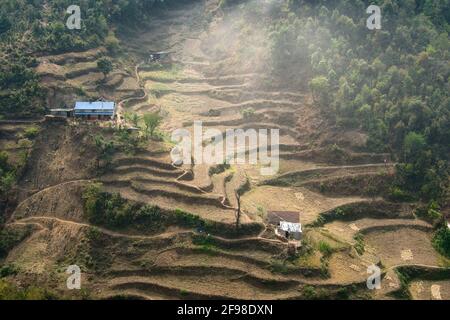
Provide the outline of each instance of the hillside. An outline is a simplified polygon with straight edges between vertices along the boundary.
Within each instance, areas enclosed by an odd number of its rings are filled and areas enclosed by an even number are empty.
[[[207,1],[138,2],[123,8],[119,6],[91,9],[81,33],[58,32],[56,8],[63,8],[66,1],[44,1],[37,25],[25,9],[20,17],[23,24],[11,24],[2,36],[3,43],[17,42],[20,35],[33,39],[22,51],[4,48],[0,108],[1,187],[0,276],[0,298],[125,299],[450,299],[449,234],[445,218],[449,211],[448,143],[450,126],[448,38],[449,3],[420,5],[418,1],[379,1],[385,16],[382,30],[370,31],[365,28],[365,2],[329,1]],[[202,121],[203,130],[213,129],[221,136],[229,129],[279,129],[279,169],[275,175],[262,175],[260,164],[174,164],[170,156],[172,131],[183,128],[192,133],[194,121]],[[70,105],[81,99],[94,100],[101,98],[117,102],[117,122],[53,121],[43,118],[49,109]],[[302,230],[301,246],[293,253],[292,244],[277,234],[268,220],[271,213],[280,211],[299,213]],[[66,290],[66,270],[68,265],[78,265],[82,271],[82,290]],[[382,290],[367,290],[367,267],[377,264],[382,272]],[[149,52],[171,51],[170,62],[149,62]],[[98,61],[110,60],[112,69],[104,73]],[[206,147],[217,142],[215,138],[200,141]],[[155,131],[148,127],[151,119],[157,122]],[[16,54],[21,54],[24,61],[11,59]],[[12,9],[1,4],[1,13]]]

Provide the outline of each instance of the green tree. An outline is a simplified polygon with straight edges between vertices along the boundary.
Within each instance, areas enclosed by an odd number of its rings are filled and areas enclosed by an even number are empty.
[[[113,66],[112,61],[105,57],[100,59],[97,62],[97,68],[98,68],[100,72],[102,72],[104,76],[104,80],[105,80],[107,75],[113,70]]]
[[[147,113],[143,115],[144,129],[146,136],[146,137],[153,136],[156,129],[160,124],[162,120],[162,118],[157,111],[152,113]]]
[[[124,116],[126,121],[129,121],[136,129],[139,125],[139,121],[140,123],[141,118],[137,113],[127,112],[126,112]]]
[[[6,16],[2,15],[0,17],[0,35],[8,31],[11,27],[11,23],[10,21]]]
[[[404,144],[403,148],[404,152],[405,160],[406,161],[410,160],[418,155],[423,152],[426,146],[426,141],[423,135],[415,132],[411,132],[409,133],[408,133],[404,140]]]
[[[319,103],[321,106],[325,106],[329,101],[329,97],[330,87],[328,79],[324,76],[320,76],[313,78],[310,82],[310,86],[313,96],[314,101]]]

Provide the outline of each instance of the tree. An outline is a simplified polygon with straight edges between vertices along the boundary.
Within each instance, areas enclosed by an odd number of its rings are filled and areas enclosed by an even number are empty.
[[[110,53],[114,55],[115,53],[116,55],[119,50],[120,46],[120,42],[119,41],[116,37],[113,32],[109,32],[111,33],[106,37],[105,41],[105,45]]]
[[[161,124],[162,118],[157,111],[152,113],[147,113],[143,115],[144,127],[146,137],[153,136],[156,128]]]
[[[235,193],[237,203],[236,216],[236,228],[238,229],[239,227],[241,215],[241,196],[239,192],[237,190]]]
[[[93,138],[98,155],[97,158],[97,169],[100,168],[100,161],[102,160],[106,162],[108,165],[112,158],[112,156],[115,150],[114,142],[112,141],[106,141],[104,137],[101,135],[95,135]]]
[[[426,141],[423,135],[418,133],[413,132],[409,132],[411,133],[408,133],[404,140],[404,144],[403,148],[405,157],[405,161],[409,158],[415,157],[416,158],[420,155],[426,146]]]
[[[105,80],[107,75],[113,70],[113,66],[111,61],[107,58],[104,57],[104,58],[99,59],[97,62],[97,68],[98,68],[100,72],[102,72],[104,76],[104,80]]]
[[[137,113],[134,113],[126,112],[124,116],[126,121],[129,121],[136,129],[139,125],[139,122],[141,118],[140,117]]]
[[[322,106],[325,106],[329,101],[329,95],[330,87],[328,79],[324,76],[320,76],[313,78],[310,82],[310,87],[313,95],[313,99],[317,102]]]
[[[0,34],[2,34],[8,31],[11,27],[11,23],[9,19],[3,15],[1,15],[0,18]]]

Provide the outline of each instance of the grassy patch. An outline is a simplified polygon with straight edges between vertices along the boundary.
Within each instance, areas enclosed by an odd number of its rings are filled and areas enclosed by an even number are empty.
[[[285,274],[290,273],[288,272],[292,269],[287,265],[286,261],[274,260],[272,260],[270,261],[269,270],[274,273]]]
[[[356,242],[354,246],[355,249],[359,255],[362,255],[365,251],[364,241],[363,238],[362,234],[359,233],[354,236],[354,239]]]
[[[30,286],[25,288],[19,288],[11,283],[4,280],[0,280],[0,300],[55,300],[58,298],[57,295],[45,289]]]
[[[328,257],[333,253],[333,250],[330,244],[324,241],[319,241],[318,246],[318,250],[321,252],[323,256]]]
[[[31,126],[31,127],[26,128],[23,133],[23,136],[28,139],[32,139],[36,137],[39,134],[40,128],[39,128],[35,126]]]
[[[169,67],[165,67],[162,65],[156,65],[152,71],[142,73],[142,78],[145,79],[156,81],[167,82],[180,80],[184,77],[182,73],[183,69],[181,65],[173,64],[172,63]]]
[[[163,84],[154,84],[150,89],[150,93],[157,98],[159,98],[168,93],[172,92],[172,88],[171,90],[167,85]]]

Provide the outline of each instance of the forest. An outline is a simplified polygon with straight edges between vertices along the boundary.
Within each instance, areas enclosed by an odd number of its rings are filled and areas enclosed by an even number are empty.
[[[337,126],[344,128],[361,128],[369,134],[368,149],[375,152],[391,152],[398,163],[398,185],[392,187],[392,196],[401,201],[419,197],[427,201],[439,201],[445,206],[449,190],[449,175],[448,159],[450,152],[450,123],[449,40],[450,2],[445,0],[437,1],[391,0],[377,1],[302,1],[290,0],[286,9],[273,12],[273,20],[271,36],[272,42],[273,72],[292,85],[302,86],[300,74],[310,76],[309,87],[318,106]],[[382,29],[370,31],[365,27],[368,16],[365,10],[370,4],[378,4],[382,12]]]

